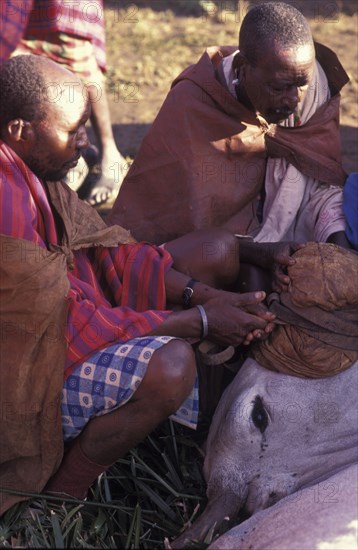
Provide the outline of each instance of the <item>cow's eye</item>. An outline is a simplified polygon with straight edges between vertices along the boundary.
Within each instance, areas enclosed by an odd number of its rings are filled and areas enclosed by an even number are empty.
[[[259,395],[255,397],[254,406],[251,415],[252,420],[256,428],[258,428],[262,434],[266,430],[268,423],[268,416],[263,404],[262,400]]]

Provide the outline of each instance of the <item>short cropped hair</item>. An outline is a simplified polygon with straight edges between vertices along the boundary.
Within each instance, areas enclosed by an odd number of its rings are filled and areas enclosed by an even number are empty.
[[[239,34],[239,48],[248,61],[252,65],[257,65],[260,57],[270,43],[272,43],[273,38],[279,46],[288,48],[310,44],[313,44],[312,35],[307,21],[303,14],[291,5],[283,2],[267,2],[256,6],[249,10],[242,22]]]
[[[41,64],[38,58],[32,55],[20,55],[7,60],[0,68],[0,127],[4,127],[8,122],[17,118],[21,118],[30,122],[43,120],[46,115],[46,104],[45,99],[46,85],[44,77],[41,70]]]

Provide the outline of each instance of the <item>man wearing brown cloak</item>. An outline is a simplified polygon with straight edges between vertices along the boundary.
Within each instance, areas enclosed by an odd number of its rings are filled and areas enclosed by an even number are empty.
[[[324,46],[314,43],[306,18],[292,6],[277,1],[255,6],[248,12],[241,26],[238,51],[233,47],[209,47],[199,61],[185,70],[177,77],[120,190],[109,219],[131,230],[136,238],[161,243],[196,229],[223,225],[237,234],[250,235],[258,242],[287,240],[332,242],[347,246],[344,234],[345,223],[342,211],[342,188],[346,175],[341,165],[339,133],[339,91],[349,79],[334,53]]]

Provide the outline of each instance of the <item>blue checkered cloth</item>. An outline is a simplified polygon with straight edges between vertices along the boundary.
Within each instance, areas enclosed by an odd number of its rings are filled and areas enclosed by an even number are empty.
[[[62,395],[62,421],[64,440],[68,441],[78,436],[91,418],[111,412],[129,401],[140,384],[145,374],[150,359],[155,351],[174,338],[166,336],[144,337],[132,339],[124,344],[115,344],[94,354],[74,370],[64,383]],[[198,420],[199,404],[198,377],[190,394],[175,414],[171,416],[173,420],[186,426],[196,429]]]

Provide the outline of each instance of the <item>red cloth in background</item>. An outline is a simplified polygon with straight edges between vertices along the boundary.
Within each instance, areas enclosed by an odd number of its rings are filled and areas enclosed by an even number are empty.
[[[18,45],[21,39],[39,39],[48,40],[49,36],[54,36],[63,33],[88,40],[92,43],[97,63],[101,70],[105,71],[106,65],[104,9],[102,0],[94,0],[90,2],[86,0],[78,0],[74,2],[66,0],[3,0],[0,5],[0,63],[6,61]],[[61,58],[55,61],[61,62]]]
[[[34,38],[46,40],[49,34],[57,34],[62,32],[77,37],[87,39],[92,43],[96,59],[99,66],[104,71],[106,67],[104,9],[102,0],[96,0],[89,2],[86,0],[79,0],[75,2],[71,2],[62,0],[35,0],[33,8],[30,15],[28,25],[24,37],[26,39]]]

